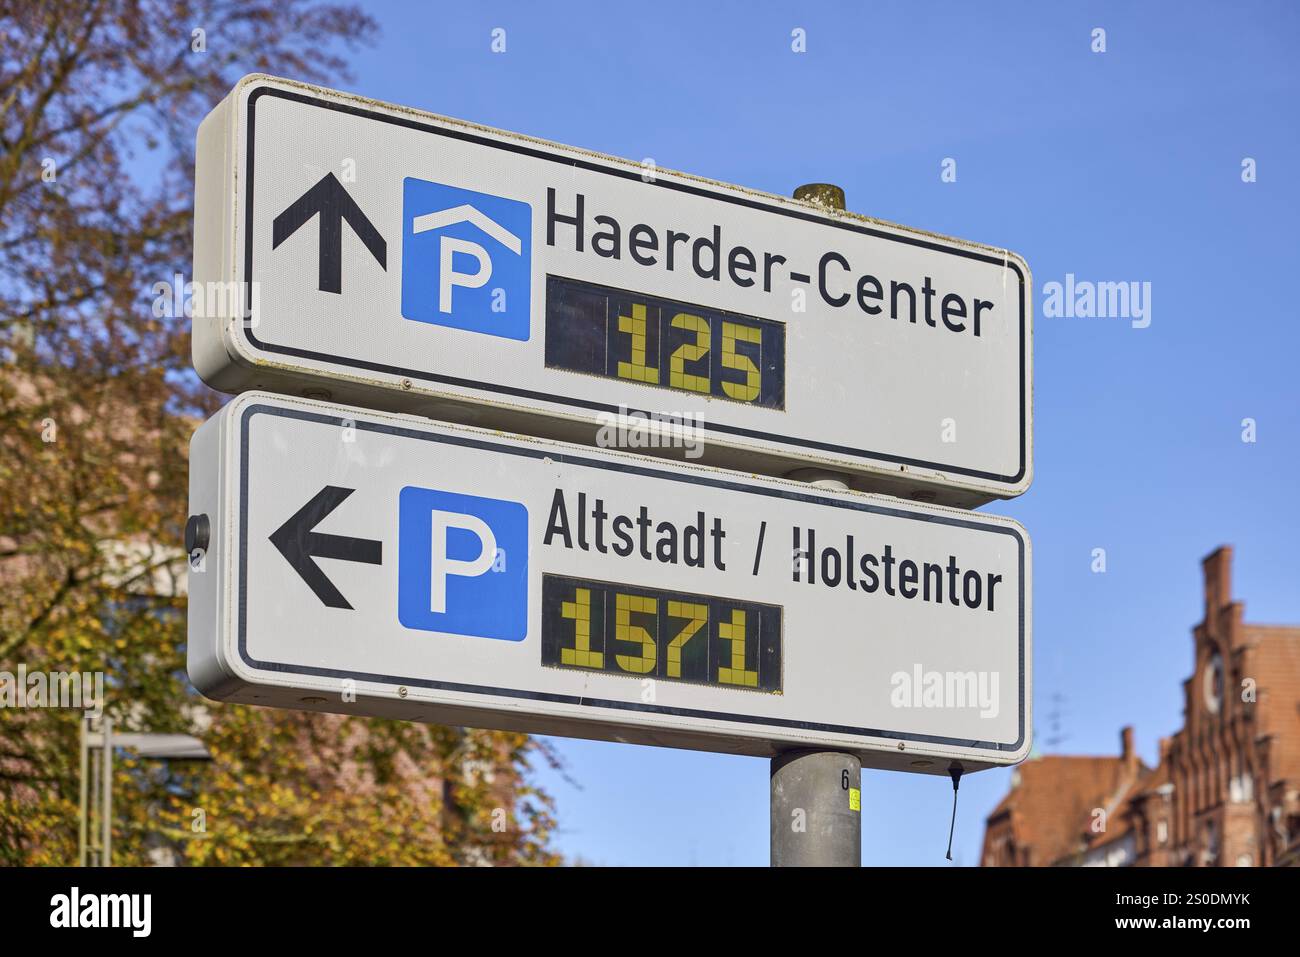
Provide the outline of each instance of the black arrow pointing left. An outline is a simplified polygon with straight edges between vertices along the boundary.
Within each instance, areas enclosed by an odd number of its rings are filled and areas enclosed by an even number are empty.
[[[318,217],[318,290],[341,295],[342,251],[342,225],[345,220],[378,263],[386,270],[386,242],[334,174],[328,172],[316,184],[276,217],[273,222],[272,249],[276,248],[313,217]]]
[[[270,536],[270,540],[323,604],[331,608],[353,609],[349,603],[316,563],[317,558],[335,559],[370,564],[382,564],[382,542],[316,532],[314,528],[356,490],[327,485]]]

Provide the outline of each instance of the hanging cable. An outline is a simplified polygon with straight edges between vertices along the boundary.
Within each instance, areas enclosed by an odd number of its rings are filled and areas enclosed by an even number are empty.
[[[950,823],[950,831],[946,859],[952,861],[952,852],[951,854],[953,836],[955,828],[955,818],[957,803],[957,794],[959,786],[959,782],[963,772],[959,766],[954,765],[950,767],[948,772],[952,780],[953,794],[953,798],[952,817]]]

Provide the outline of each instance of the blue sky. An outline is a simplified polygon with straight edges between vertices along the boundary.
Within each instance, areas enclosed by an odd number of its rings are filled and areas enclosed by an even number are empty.
[[[1065,278],[1151,282],[1151,325],[1137,330],[1126,320],[1035,318],[1036,483],[1021,499],[984,508],[1020,519],[1033,537],[1036,723],[1042,745],[1053,695],[1063,695],[1064,752],[1114,754],[1121,725],[1134,723],[1143,758],[1154,764],[1157,738],[1178,728],[1191,655],[1190,626],[1201,618],[1200,559],[1222,542],[1236,547],[1235,590],[1252,622],[1300,622],[1297,479],[1300,469],[1300,298],[1296,293],[1300,78],[1300,8],[1291,3],[690,3],[370,3],[382,37],[354,58],[356,93],[781,194],[808,180],[838,182],[856,212],[1016,250],[1033,268],[1038,313],[1043,284]],[[556,739],[579,789],[548,771],[540,777],[558,800],[560,850],[600,864],[766,864],[768,761]],[[946,778],[866,771],[863,782],[865,864],[942,864],[951,795]],[[984,817],[1008,787],[1010,771],[988,771],[963,780],[955,852],[959,864],[977,864]],[[1107,573],[1091,572],[1092,549],[1107,549]],[[1244,157],[1256,159],[1258,182],[1241,182]],[[940,163],[956,159],[957,182],[940,182]],[[1243,444],[1241,422],[1256,419],[1259,440]],[[491,30],[506,30],[506,53],[490,51]],[[807,53],[790,51],[794,28],[806,30]],[[1091,52],[1091,32],[1106,29],[1106,53]]]

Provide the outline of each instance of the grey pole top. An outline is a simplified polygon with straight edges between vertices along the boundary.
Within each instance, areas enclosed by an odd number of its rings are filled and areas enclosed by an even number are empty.
[[[844,189],[833,184],[823,183],[811,183],[799,186],[794,191],[794,198],[801,201],[813,203],[829,209],[846,210],[846,199]]]

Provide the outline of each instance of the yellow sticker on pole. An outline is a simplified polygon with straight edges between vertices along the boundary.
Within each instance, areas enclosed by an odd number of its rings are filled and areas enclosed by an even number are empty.
[[[849,806],[852,811],[860,811],[861,807],[860,790],[855,788],[849,788]]]

